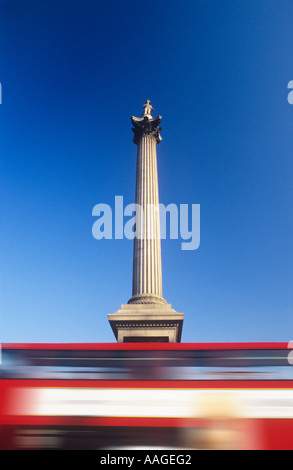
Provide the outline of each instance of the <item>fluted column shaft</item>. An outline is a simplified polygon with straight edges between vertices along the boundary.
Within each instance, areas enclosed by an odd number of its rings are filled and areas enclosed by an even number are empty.
[[[138,342],[142,343],[167,342],[180,342],[184,315],[175,311],[162,295],[161,237],[160,232],[160,221],[157,166],[157,144],[161,142],[160,127],[161,116],[153,117],[151,113],[153,109],[148,99],[143,106],[144,111],[141,117],[132,117],[134,136],[133,141],[137,146],[136,193],[135,198],[136,208],[133,255],[133,275],[132,296],[127,305],[121,305],[121,309],[116,312],[108,315],[111,327],[118,342]]]
[[[140,236],[134,238],[133,267],[133,276],[132,297],[128,303],[166,303],[162,296],[162,276],[161,253],[160,224],[157,163],[156,145],[160,140],[158,125],[159,121],[152,120],[144,120],[147,127],[147,133],[142,125],[139,130],[133,129],[136,133],[134,141],[137,145],[136,197],[135,202],[140,206],[142,210],[136,213],[136,231]]]

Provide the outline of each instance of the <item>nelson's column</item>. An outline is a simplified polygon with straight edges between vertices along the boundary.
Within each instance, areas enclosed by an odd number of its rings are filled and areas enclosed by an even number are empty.
[[[175,311],[162,296],[162,278],[159,204],[156,146],[162,139],[160,135],[160,127],[161,116],[153,117],[151,113],[153,109],[148,99],[144,106],[144,112],[140,118],[132,117],[134,136],[133,140],[137,147],[136,195],[135,203],[141,207],[141,211],[136,211],[136,234],[140,234],[134,238],[133,267],[133,277],[132,296],[127,305],[121,305],[121,309],[112,314],[108,314],[109,321],[115,336],[118,342],[180,342],[184,315]]]

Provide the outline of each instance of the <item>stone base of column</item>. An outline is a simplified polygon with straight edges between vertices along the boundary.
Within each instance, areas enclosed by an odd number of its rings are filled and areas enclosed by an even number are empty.
[[[134,295],[128,302],[128,304],[167,304],[167,301],[162,297],[157,295],[149,294],[136,294],[138,295]]]
[[[172,309],[170,304],[128,304],[121,305],[121,309],[112,314],[108,314],[108,319],[117,341],[120,342],[174,342],[179,343],[181,340],[184,313],[179,313]]]

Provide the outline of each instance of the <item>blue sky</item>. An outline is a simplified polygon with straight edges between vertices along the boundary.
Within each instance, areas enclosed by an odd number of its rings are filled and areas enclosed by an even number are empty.
[[[132,274],[132,242],[128,240],[95,240],[92,235],[92,208],[99,203],[114,204],[115,195],[123,195],[125,204],[134,202],[136,147],[133,143],[130,116],[141,116],[143,103],[150,98],[156,114],[162,115],[162,143],[157,147],[160,201],[165,204],[174,203],[201,204],[201,244],[197,251],[181,251],[181,240],[162,240],[163,295],[176,310],[185,313],[182,341],[187,342],[224,341],[290,341],[293,337],[292,252],[293,106],[288,103],[288,82],[293,79],[292,41],[293,4],[291,0],[165,0],[158,2],[77,0],[65,1],[1,0],[0,5],[0,81],[3,87],[0,114],[1,311],[0,342],[113,342],[114,338],[106,314],[116,312],[131,296]]]

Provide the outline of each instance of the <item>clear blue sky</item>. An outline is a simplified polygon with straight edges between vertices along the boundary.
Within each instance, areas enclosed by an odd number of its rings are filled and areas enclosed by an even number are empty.
[[[132,274],[132,242],[128,240],[95,240],[92,235],[92,208],[99,203],[113,204],[115,195],[123,195],[126,203],[134,202],[135,186],[136,146],[132,142],[131,115],[141,116],[144,101],[150,98],[156,114],[162,115],[162,142],[158,147],[160,202],[201,204],[201,244],[197,251],[181,251],[181,240],[162,240],[163,295],[176,310],[185,313],[182,341],[186,342],[217,341],[288,341],[293,339],[292,254],[293,225],[292,214],[293,190],[293,106],[287,102],[288,82],[293,79],[293,0],[171,0],[140,2],[136,1],[62,0],[1,0],[0,5],[0,81],[2,85],[0,112],[1,309],[0,342],[113,342],[114,338],[106,314],[116,312],[131,296]]]

